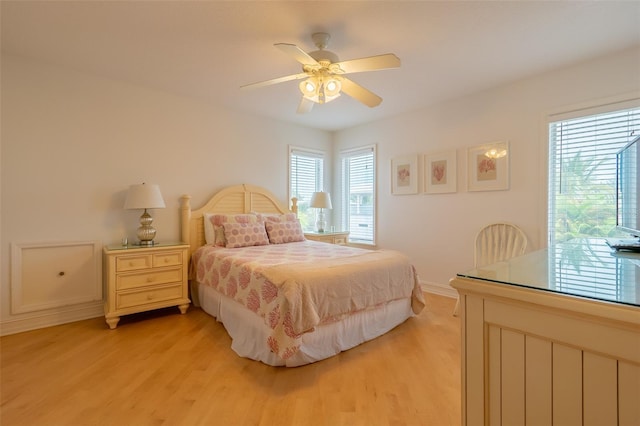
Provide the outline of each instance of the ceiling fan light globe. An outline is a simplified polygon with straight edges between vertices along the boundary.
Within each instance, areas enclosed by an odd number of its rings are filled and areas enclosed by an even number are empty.
[[[318,84],[313,79],[309,78],[309,79],[302,81],[299,86],[300,90],[304,96],[310,98],[317,95],[318,89]]]
[[[332,97],[336,97],[340,92],[341,88],[341,84],[339,80],[332,78],[326,81],[324,85],[324,91],[325,95],[327,98]]]

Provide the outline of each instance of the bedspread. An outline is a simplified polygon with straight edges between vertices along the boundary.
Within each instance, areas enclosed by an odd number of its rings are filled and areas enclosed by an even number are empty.
[[[209,246],[202,247],[194,253],[192,263],[197,281],[203,285],[212,286],[218,291],[242,304],[261,317],[272,332],[267,342],[271,350],[284,360],[295,354],[299,346],[298,338],[321,324],[336,321],[354,312],[375,307],[392,300],[411,297],[413,312],[418,314],[424,306],[424,300],[415,271],[406,256],[396,251],[386,250],[374,251],[310,241],[303,242],[229,249]]]

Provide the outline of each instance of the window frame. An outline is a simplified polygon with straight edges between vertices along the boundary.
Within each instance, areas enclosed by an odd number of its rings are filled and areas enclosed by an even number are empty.
[[[287,162],[288,172],[288,186],[287,191],[290,204],[294,195],[292,192],[292,155],[298,155],[303,157],[320,159],[322,163],[321,166],[316,165],[317,171],[320,170],[320,176],[315,176],[314,192],[324,190],[326,173],[325,172],[327,160],[327,153],[322,150],[298,146],[292,145],[288,145],[288,152]],[[315,212],[306,212],[304,201],[298,199],[298,216],[301,220],[301,224],[304,232],[309,232],[314,230],[315,222]],[[309,213],[312,220],[307,222],[305,219]]]
[[[555,155],[551,148],[551,125],[558,122],[590,117],[603,114],[614,113],[618,111],[640,108],[640,92],[634,93],[603,99],[599,101],[594,101],[560,109],[551,112],[547,114],[543,124],[545,128],[542,134],[546,136],[540,145],[542,146],[541,155],[546,161],[541,162],[542,171],[541,175],[544,180],[545,190],[540,192],[542,209],[541,220],[541,241],[546,242],[547,247],[552,244],[552,223],[550,223],[551,207],[551,191],[553,191],[552,183],[551,156]]]
[[[350,194],[346,192],[345,172],[345,159],[371,152],[373,169],[371,185],[372,187],[372,198],[371,202],[372,208],[372,222],[371,240],[364,240],[355,238],[350,232],[349,239],[350,244],[354,244],[366,246],[376,246],[377,242],[377,149],[376,144],[344,149],[339,152],[340,176],[340,199],[342,207],[340,216],[342,227],[345,231],[350,231],[350,224],[351,220],[350,211]]]

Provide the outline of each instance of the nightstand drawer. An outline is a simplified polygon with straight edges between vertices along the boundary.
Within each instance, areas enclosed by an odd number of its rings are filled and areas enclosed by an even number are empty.
[[[159,253],[153,255],[153,267],[173,266],[182,264],[183,260],[182,256],[182,252],[177,251],[175,252]]]
[[[148,286],[176,282],[182,282],[183,276],[182,268],[173,268],[175,269],[152,270],[147,270],[138,274],[134,273],[126,274],[118,274],[116,278],[116,289],[118,290],[143,287]]]
[[[175,299],[182,297],[182,283],[177,283],[176,285],[165,287],[155,288],[151,290],[118,293],[116,303],[116,309],[122,309],[152,303]]]
[[[116,259],[116,271],[118,272],[150,268],[152,265],[152,255],[130,255],[128,256],[118,256]]]
[[[304,234],[306,239],[314,241],[339,245],[348,245],[348,241],[349,231],[338,231],[336,232],[327,232],[321,233],[311,232],[307,232]]]

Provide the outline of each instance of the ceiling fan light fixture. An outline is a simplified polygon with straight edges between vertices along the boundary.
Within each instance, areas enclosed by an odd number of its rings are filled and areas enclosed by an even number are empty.
[[[316,98],[318,97],[320,84],[315,77],[310,77],[300,83],[299,87],[302,94],[306,97],[310,99]]]
[[[341,84],[339,80],[334,78],[328,78],[324,83],[324,91],[325,97],[335,97],[339,95],[341,90]]]
[[[308,53],[294,44],[286,43],[277,43],[273,45],[302,65],[302,72],[286,76],[242,86],[241,89],[263,87],[268,85],[295,80],[306,79],[298,84],[302,97],[297,112],[302,113],[308,112],[312,109],[313,103],[324,104],[337,98],[343,93],[369,107],[376,107],[382,102],[382,98],[344,76],[346,74],[388,69],[400,67],[400,59],[392,53],[341,61],[335,53],[326,50],[330,37],[329,33],[313,33],[312,38],[318,50]]]
[[[311,77],[299,83],[299,88],[304,98],[308,99],[316,103],[322,103],[320,99],[320,92],[321,82],[318,81],[316,77]]]

